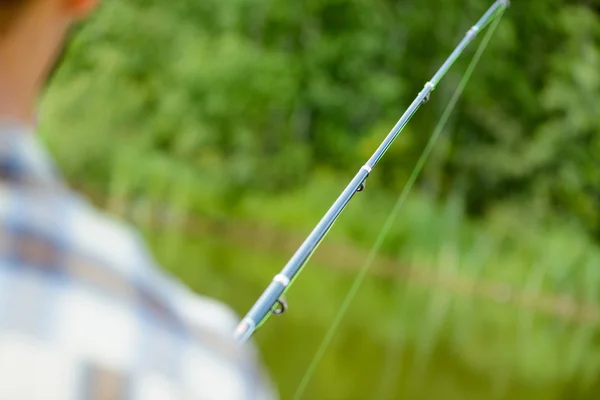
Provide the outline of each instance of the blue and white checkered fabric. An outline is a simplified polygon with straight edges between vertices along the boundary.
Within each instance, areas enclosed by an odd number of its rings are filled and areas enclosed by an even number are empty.
[[[156,267],[135,232],[123,224],[98,213],[64,186],[45,151],[31,132],[24,128],[0,122],[0,400],[134,399],[138,400],[195,399],[201,400],[275,399],[275,394],[261,367],[257,353],[253,347],[238,347],[231,338],[237,321],[236,315],[220,303],[198,296]]]

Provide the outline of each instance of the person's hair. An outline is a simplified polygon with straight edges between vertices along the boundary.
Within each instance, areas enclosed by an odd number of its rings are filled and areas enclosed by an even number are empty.
[[[9,29],[25,6],[33,0],[0,0],[0,35],[4,35]]]

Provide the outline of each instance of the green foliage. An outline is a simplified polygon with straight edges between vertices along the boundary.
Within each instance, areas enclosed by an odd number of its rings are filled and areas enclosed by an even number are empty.
[[[226,301],[242,314],[290,255],[276,238],[265,240],[257,232],[237,241],[235,231],[214,231],[200,238],[188,234],[188,226],[196,217],[224,224],[261,226],[278,236],[290,231],[302,236],[310,230],[365,159],[369,157],[409,103],[488,4],[482,0],[311,0],[296,2],[277,0],[143,0],[107,0],[94,18],[78,29],[70,44],[67,58],[43,103],[40,128],[71,183],[94,192],[107,210],[125,214],[145,231],[162,264],[200,292]],[[515,1],[503,19],[420,180],[384,244],[382,256],[355,302],[305,398],[330,399],[398,398],[592,399],[600,386],[598,335],[600,204],[600,122],[596,105],[600,92],[600,22],[597,7],[558,0]],[[343,269],[358,269],[362,260],[348,259],[369,249],[468,63],[467,56],[456,65],[391,148],[368,181],[368,190],[354,199],[327,240],[342,247],[323,248],[324,261],[317,258],[290,293],[293,310],[284,320],[269,322],[257,338],[285,399],[290,397],[353,279]],[[399,262],[382,276],[390,260]]]
[[[358,165],[372,151],[422,85],[429,78],[472,21],[488,4],[487,0],[402,2],[354,0],[309,1],[296,4],[278,0],[256,0],[184,2],[167,6],[162,2],[111,1],[77,34],[70,48],[69,60],[47,100],[44,115],[59,113],[62,123],[48,131],[85,130],[73,147],[89,149],[85,157],[62,157],[70,173],[88,176],[98,163],[114,155],[114,142],[160,152],[228,180],[234,199],[249,189],[279,191],[303,184],[313,169],[324,166],[345,171]],[[600,131],[595,104],[600,88],[598,79],[600,22],[593,8],[543,0],[514,3],[466,92],[450,128],[422,178],[423,188],[444,196],[458,184],[465,190],[470,213],[480,214],[509,199],[575,218],[591,232],[599,233],[597,208],[600,182],[595,154]],[[418,115],[380,167],[375,179],[379,186],[397,191],[403,185],[465,64],[463,60],[440,85],[431,103]],[[83,128],[71,122],[86,121]]]

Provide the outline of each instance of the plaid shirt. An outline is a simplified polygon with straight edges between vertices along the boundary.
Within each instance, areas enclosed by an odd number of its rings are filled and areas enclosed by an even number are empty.
[[[138,399],[143,400],[183,399],[194,400],[274,399],[275,395],[262,371],[255,348],[237,346],[231,339],[238,319],[228,308],[212,300],[197,296],[156,267],[135,232],[123,224],[103,216],[68,190],[61,181],[44,149],[28,129],[0,122],[0,400]]]

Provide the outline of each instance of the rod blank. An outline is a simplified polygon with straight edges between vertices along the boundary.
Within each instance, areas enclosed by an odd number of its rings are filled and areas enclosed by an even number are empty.
[[[283,310],[284,301],[282,297],[297,277],[339,216],[356,193],[364,189],[366,180],[373,169],[381,159],[415,113],[429,98],[437,85],[468,46],[483,29],[502,11],[506,9],[510,4],[509,0],[497,0],[468,32],[430,81],[429,80],[368,161],[358,172],[284,267],[280,274],[276,275],[268,287],[240,323],[235,332],[235,338],[240,342],[246,342],[252,335],[268,318],[279,307]]]

